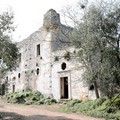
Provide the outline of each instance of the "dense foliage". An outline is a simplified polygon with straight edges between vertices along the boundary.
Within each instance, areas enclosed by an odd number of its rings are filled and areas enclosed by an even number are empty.
[[[11,12],[2,12],[4,13],[0,14],[0,73],[1,77],[0,75],[1,78],[3,74],[5,70],[12,69],[14,66],[15,68],[17,56],[18,52],[18,50],[16,46],[16,44],[11,41],[12,39],[12,32],[14,31],[13,20],[13,13]]]
[[[101,91],[101,95],[109,97],[111,97],[116,93],[120,91],[120,6],[120,2],[115,2],[109,3],[111,1],[105,2],[102,0],[102,2],[98,2],[94,4],[87,4],[82,7],[79,5],[80,9],[74,8],[77,9],[77,14],[74,9],[72,13],[69,9],[69,11],[67,11],[68,15],[71,20],[73,20],[75,26],[74,29],[73,36],[71,37],[73,45],[78,49],[78,57],[77,57],[86,69],[83,76],[85,81],[86,79],[86,83],[90,85],[93,84],[95,89],[96,95],[96,97],[99,97],[98,91],[100,90]],[[77,17],[80,16],[82,17]]]
[[[118,98],[118,95],[116,99],[116,97],[114,97],[110,99],[97,99],[93,101],[94,100],[88,100],[81,102],[83,101],[75,100],[69,101],[66,105],[61,108],[60,111],[64,112],[75,113],[83,113],[91,116],[103,118],[106,118],[106,120],[120,120],[120,95]]]
[[[11,103],[22,104],[29,105],[34,104],[35,105],[48,104],[49,105],[57,103],[55,99],[45,97],[38,91],[27,91],[25,92],[17,92],[8,94],[3,97],[8,101],[6,102]]]

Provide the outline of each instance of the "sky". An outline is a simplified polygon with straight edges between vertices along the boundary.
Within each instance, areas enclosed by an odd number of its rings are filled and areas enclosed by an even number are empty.
[[[50,9],[55,9],[59,14],[61,10],[61,9],[68,5],[73,5],[77,3],[79,1],[77,0],[0,0],[0,12],[2,12],[11,9],[14,13],[14,24],[16,27],[16,29],[14,33],[13,34],[13,41],[17,42],[22,40],[26,38],[31,34],[37,30],[42,26],[43,21],[43,17],[46,12]]]

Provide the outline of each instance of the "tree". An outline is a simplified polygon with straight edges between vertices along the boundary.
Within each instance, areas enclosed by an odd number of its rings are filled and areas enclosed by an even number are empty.
[[[16,45],[16,44],[11,41],[12,40],[11,33],[14,31],[13,20],[14,17],[12,12],[2,12],[4,13],[0,14],[0,77],[4,77],[2,76],[4,75],[6,70],[13,70],[11,69],[15,68],[17,57],[18,53],[18,49]]]
[[[111,97],[120,90],[120,45],[120,15],[120,10],[119,5],[120,7],[120,2],[107,3],[107,2],[102,1],[98,3],[100,4],[94,3],[96,4],[88,4],[88,6],[80,3],[78,5],[77,11],[75,12],[74,8],[67,10],[67,11],[63,13],[68,16],[74,23],[74,31],[72,37],[71,36],[72,43],[78,50],[78,54],[80,62],[84,65],[82,66],[86,68],[86,70],[83,75],[85,80],[88,85],[93,84],[95,89],[96,97],[99,98],[98,89],[100,90],[102,95],[104,96]]]

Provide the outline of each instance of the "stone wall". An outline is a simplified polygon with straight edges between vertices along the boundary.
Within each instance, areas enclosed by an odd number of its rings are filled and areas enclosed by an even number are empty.
[[[71,33],[73,29],[70,27],[65,26],[60,23],[60,17],[58,13],[55,10],[51,9],[44,16],[43,26],[37,31],[32,34],[26,39],[25,39],[21,42],[17,43],[20,50],[21,56],[21,61],[18,68],[17,67],[16,71],[11,72],[7,75],[9,79],[9,92],[13,92],[18,91],[30,89],[34,90],[38,90],[46,96],[54,97],[56,99],[66,98],[69,99],[84,99],[88,97],[90,97],[88,89],[88,87],[84,85],[82,77],[83,69],[78,69],[78,64],[80,67],[80,63],[73,58],[69,56],[68,57],[68,52],[74,56],[75,48],[69,48],[69,36]],[[62,66],[66,68],[64,69],[61,67],[63,63],[66,65]],[[12,89],[15,84],[15,90]]]

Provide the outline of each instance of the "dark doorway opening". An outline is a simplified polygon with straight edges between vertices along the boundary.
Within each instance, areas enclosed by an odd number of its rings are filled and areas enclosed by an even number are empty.
[[[61,77],[60,80],[60,84],[61,88],[60,93],[61,91],[61,99],[68,99],[69,97],[68,84],[68,77]]]
[[[13,90],[12,90],[14,94],[15,90],[15,85],[13,85]]]
[[[40,44],[38,44],[37,47],[37,56],[40,55]]]
[[[2,88],[1,95],[5,95],[5,84],[2,84]]]

